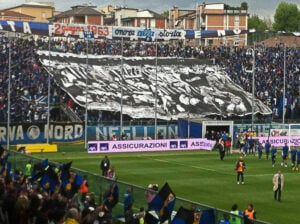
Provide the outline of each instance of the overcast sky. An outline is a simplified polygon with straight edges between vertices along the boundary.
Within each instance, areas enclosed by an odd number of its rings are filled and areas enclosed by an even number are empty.
[[[160,13],[167,10],[175,5],[181,8],[190,9],[194,9],[197,3],[224,3],[228,4],[232,6],[238,6],[244,1],[248,2],[249,10],[249,14],[258,14],[261,18],[265,17],[269,17],[273,19],[274,14],[276,9],[278,5],[282,0],[223,0],[208,0],[204,1],[188,0],[129,0],[54,0],[56,9],[62,11],[69,9],[72,6],[84,3],[88,3],[99,6],[108,5],[108,4],[115,5],[124,5],[124,3],[127,7],[134,8],[143,9],[148,8]],[[0,9],[18,5],[27,2],[31,2],[27,0],[16,0],[10,1],[4,0],[0,0]],[[297,4],[300,10],[300,0],[285,0],[285,2],[293,3]],[[37,0],[41,2],[46,1],[52,1],[50,0]]]

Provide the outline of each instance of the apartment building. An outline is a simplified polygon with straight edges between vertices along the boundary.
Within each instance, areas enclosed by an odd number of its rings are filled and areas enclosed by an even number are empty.
[[[54,14],[54,2],[30,2],[22,4],[21,4],[17,6],[5,9],[2,10],[1,13],[3,17],[1,18],[5,18],[5,14],[11,16],[11,19],[16,20],[26,21],[43,22],[48,22],[48,18],[51,18]]]
[[[55,22],[59,23],[76,24],[82,24],[99,25],[103,25],[105,14],[96,9],[96,6],[86,5],[77,5],[72,7],[71,8],[71,9],[54,16],[54,18]]]
[[[180,9],[176,6],[170,9],[169,16],[170,17],[169,24],[169,28],[184,29],[190,29],[207,31],[212,30],[217,30],[222,31],[229,30],[233,30],[236,35],[230,36],[221,35],[218,37],[210,38],[206,38],[202,43],[205,45],[229,45],[242,46],[247,44],[247,34],[240,34],[239,31],[248,29],[248,15],[247,8],[239,7],[232,7],[222,3],[216,4],[204,4],[197,5],[194,10],[190,10]]]

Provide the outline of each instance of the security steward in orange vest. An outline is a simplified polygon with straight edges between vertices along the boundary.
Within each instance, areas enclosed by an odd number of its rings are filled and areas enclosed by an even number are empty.
[[[244,223],[247,224],[254,224],[255,222],[256,217],[256,213],[254,209],[253,208],[253,204],[249,203],[251,204],[248,204],[247,208],[244,212]]]
[[[237,178],[237,184],[240,184],[240,180],[242,185],[243,183],[244,185],[244,172],[246,165],[244,161],[242,155],[237,162],[236,164]]]
[[[85,200],[85,198],[88,192],[88,186],[87,177],[85,174],[83,178],[84,178],[84,179],[80,187],[81,199],[82,202],[86,201]]]

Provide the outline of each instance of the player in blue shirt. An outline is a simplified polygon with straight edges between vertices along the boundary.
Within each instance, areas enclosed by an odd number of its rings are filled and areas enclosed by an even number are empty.
[[[257,149],[256,147],[258,154],[258,158],[261,159],[263,151],[263,148],[261,143],[259,143],[256,145]]]
[[[248,140],[249,148],[249,154],[255,155],[254,154],[254,153],[255,147],[254,149],[255,145],[255,141],[252,137],[251,135]]]
[[[296,168],[296,162],[297,150],[294,145],[291,149],[291,153],[290,151],[291,155],[291,160],[292,170],[295,170]]]
[[[300,159],[300,150],[298,151],[297,152],[297,161],[296,170],[299,171]]]
[[[276,157],[277,150],[275,146],[273,146],[271,150],[271,155],[272,167],[276,166],[275,165]]]
[[[287,144],[286,142],[282,149],[282,161],[281,166],[287,167],[287,160],[288,156],[289,148],[287,145]]]
[[[265,145],[266,159],[270,158],[269,157],[271,147],[271,143],[270,145],[269,140],[267,140],[265,144]]]
[[[245,157],[248,152],[249,146],[248,142],[244,142],[246,143],[243,145],[243,153]]]

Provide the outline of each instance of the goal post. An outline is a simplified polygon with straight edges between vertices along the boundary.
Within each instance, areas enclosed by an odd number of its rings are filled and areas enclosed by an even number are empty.
[[[289,124],[288,127],[287,135],[288,137],[288,142],[289,150],[291,149],[291,145],[300,146],[300,123],[292,123],[294,124]]]

